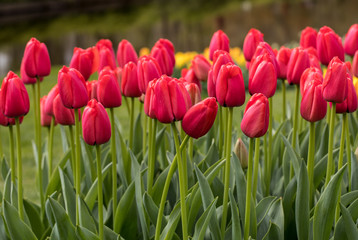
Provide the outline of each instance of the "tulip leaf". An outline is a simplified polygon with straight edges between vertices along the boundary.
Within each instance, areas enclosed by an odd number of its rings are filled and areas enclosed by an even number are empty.
[[[58,169],[60,176],[61,183],[63,196],[65,205],[66,212],[69,216],[71,220],[72,224],[76,225],[76,195],[73,187],[69,180],[60,167]]]
[[[206,230],[211,220],[214,215],[213,215],[216,211],[216,203],[218,198],[215,198],[212,202],[206,209],[202,215],[198,220],[195,225],[195,230],[194,234],[193,239],[203,240],[205,235]]]
[[[160,240],[167,240],[172,239],[173,236],[177,227],[178,223],[180,219],[180,203],[177,203],[173,209],[169,216],[167,225],[165,227],[162,232],[160,236]]]
[[[8,230],[11,239],[22,240],[37,240],[36,236],[35,235],[28,226],[27,224],[20,219],[18,212],[15,207],[12,206],[8,201],[4,200],[2,206],[3,204],[3,209],[4,217]]]
[[[5,155],[2,159],[1,164],[1,172],[3,180],[5,181],[6,177],[8,174],[10,170],[10,169],[7,162],[5,158]]]
[[[132,182],[131,181],[131,167],[130,156],[128,151],[127,146],[124,141],[120,131],[118,130],[121,128],[120,125],[118,118],[115,118],[116,126],[117,126],[116,137],[116,143],[119,142],[121,151],[116,151],[117,153],[117,159],[119,159],[118,163],[119,175],[125,187],[128,187],[128,183]]]
[[[336,224],[334,231],[334,239],[344,240],[353,239],[348,237],[350,237],[351,236],[347,234],[346,226],[344,225],[348,224],[345,222],[348,220],[343,220],[343,217],[341,217]],[[353,219],[353,222],[356,222],[358,218],[358,199],[357,199],[352,203],[351,203],[347,210],[350,218]],[[342,210],[342,214],[343,216],[343,212]]]
[[[133,181],[126,190],[124,194],[120,200],[118,205],[117,208],[114,219],[114,230],[116,233],[120,233],[123,225],[125,221],[129,217],[128,215],[131,209],[131,205],[133,204],[134,196],[135,192],[134,183]]]
[[[88,207],[82,198],[80,198],[79,201],[79,222],[80,226],[85,228],[93,233],[97,233],[97,229],[95,221]]]
[[[69,148],[68,140],[65,128],[64,126],[60,125],[60,129],[62,144],[63,152],[65,153],[69,151],[69,150],[72,151]]]
[[[11,195],[12,193],[11,188],[12,190],[11,173],[12,175],[11,171],[9,171],[6,178],[5,179],[4,186],[4,190],[3,199],[11,203],[11,199],[12,199]],[[17,205],[16,206],[17,208]]]
[[[357,199],[358,199],[358,190],[354,190],[354,191],[349,192],[343,195],[342,194],[341,200],[341,204],[346,207],[347,206]]]
[[[159,205],[161,198],[162,192],[164,188],[165,182],[169,171],[170,165],[167,165],[169,166],[165,168],[159,176],[155,182],[154,186],[153,187],[153,191],[152,198],[154,202],[158,205]]]
[[[268,230],[266,234],[263,238],[263,240],[272,240],[283,239],[282,237],[281,239],[280,232],[280,228],[274,223],[270,221],[269,229]]]
[[[31,225],[31,228],[37,238],[41,238],[42,235],[45,229],[45,225],[44,227],[42,220],[41,222],[41,211],[39,207],[33,203],[27,200],[24,200],[23,202],[25,211]]]
[[[238,208],[234,197],[232,191],[229,191],[230,204],[231,208],[232,224],[232,239],[239,240],[243,239],[242,238],[242,232],[240,222],[240,217]]]
[[[274,201],[263,219],[258,226],[257,235],[257,239],[260,239],[264,237],[269,230],[270,226],[270,222],[271,222],[277,225],[279,229],[279,237],[276,239],[283,239],[284,237],[284,215],[282,203],[282,199],[279,198]]]
[[[60,188],[60,178],[58,168],[64,169],[65,166],[67,161],[70,157],[70,150],[68,150],[64,155],[55,168],[50,178],[49,183],[47,187],[45,196],[49,196]]]
[[[256,207],[256,211],[257,223],[260,224],[264,219],[268,212],[270,208],[277,198],[274,196],[271,196],[264,198],[258,203]]]
[[[314,185],[315,189],[317,188],[324,178],[325,174],[326,174],[326,170],[328,154],[326,154],[319,162],[315,164],[314,169]],[[339,153],[339,148],[333,150],[333,154],[334,156]]]
[[[9,240],[7,233],[7,228],[6,228],[4,219],[1,213],[0,218],[0,239],[5,240]]]
[[[77,237],[81,240],[99,240],[99,239],[94,233],[83,227],[79,226],[77,226],[76,229],[76,233]]]
[[[147,215],[152,223],[156,223],[157,222],[158,212],[159,211],[157,206],[156,206],[154,202],[150,196],[146,191],[143,196],[143,202]],[[162,226],[163,226],[167,223],[165,218],[166,217],[162,216]]]
[[[299,172],[299,170],[301,158],[298,154],[293,148],[286,138],[281,134],[281,138],[282,138],[284,143],[286,147],[286,149],[290,157],[292,163],[293,169],[294,167],[294,171],[297,175]]]
[[[80,138],[81,148],[81,153],[83,161],[83,168],[85,172],[85,176],[84,177],[86,185],[87,186],[91,186],[92,182],[95,180],[96,176],[96,168],[94,162],[94,158],[91,152],[90,147],[88,144],[86,144],[82,138]]]
[[[335,214],[334,210],[337,204],[339,191],[342,178],[344,172],[346,168],[346,165],[340,169],[333,177],[328,184],[326,188],[323,192],[315,207],[313,219],[313,240],[324,239],[328,239],[330,234],[334,219]]]
[[[309,231],[309,183],[307,169],[304,161],[301,161],[301,165],[297,181],[297,189],[295,209],[296,226],[297,230],[298,239],[304,240],[308,239]]]
[[[135,122],[134,123],[134,129],[131,130],[134,131],[133,144],[133,148],[132,150],[135,155],[136,155],[141,152],[143,148],[142,147],[142,142],[143,142],[141,137],[138,136],[143,136],[143,131],[141,123],[141,113],[139,113],[136,118]]]
[[[348,236],[352,239],[358,239],[358,229],[355,223],[352,218],[352,217],[346,208],[340,203],[341,213],[342,211],[342,217],[346,232],[347,236]]]
[[[358,190],[358,160],[356,156],[352,153],[351,160],[352,158],[351,165],[351,181],[352,187],[351,185],[351,190]]]

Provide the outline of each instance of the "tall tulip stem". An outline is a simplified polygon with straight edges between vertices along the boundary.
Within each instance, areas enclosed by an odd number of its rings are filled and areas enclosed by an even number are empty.
[[[129,147],[132,151],[133,149],[133,140],[134,128],[133,130],[134,126],[134,98],[131,98],[131,102],[130,117],[130,127],[129,132],[130,130],[129,139]]]
[[[148,154],[147,158],[148,164],[147,183],[147,191],[150,196],[152,193],[152,189],[154,173],[155,162],[152,159],[153,144],[155,144],[152,141],[153,129],[153,125],[151,119],[149,119],[149,123],[148,136],[149,140],[148,147]]]
[[[113,215],[114,217],[117,207],[117,160],[116,147],[115,130],[114,113],[114,109],[112,108],[110,108],[110,112],[111,132],[111,148],[112,168],[112,189]]]
[[[253,156],[253,152],[254,138],[250,138],[249,150],[249,154],[248,167],[246,181],[247,179],[246,194],[245,213],[244,236],[244,240],[248,240],[250,231],[250,220],[251,210],[250,212],[251,207],[252,179],[252,172]]]
[[[103,201],[102,182],[102,173],[101,160],[101,156],[100,145],[96,145],[96,149],[97,175],[97,179],[98,185],[97,183],[98,193],[98,215],[99,235],[99,239],[102,240],[104,239],[103,228]]]
[[[71,165],[73,176],[75,182],[76,184],[76,167],[75,163],[76,159],[74,139],[73,127],[71,126],[73,125],[69,125],[70,138],[71,154]]]
[[[45,203],[43,187],[43,182],[42,175],[43,177],[42,168],[42,149],[41,130],[41,124],[40,97],[41,93],[40,88],[40,80],[38,77],[36,82],[37,88],[37,92],[36,104],[35,102],[36,107],[37,123],[37,132],[38,130],[37,137],[37,142],[38,162],[38,170],[39,186],[40,200],[41,206],[41,210],[44,211],[45,207]]]
[[[253,178],[253,183],[252,194],[254,202],[256,201],[257,186],[258,180],[258,172],[259,164],[260,146],[260,138],[256,138],[255,143],[255,150],[254,161]],[[267,192],[269,192],[268,190]]]
[[[346,148],[347,154],[346,152],[348,167],[348,185],[349,193],[351,190],[351,156],[351,144],[349,132],[349,127],[348,116],[347,114],[343,114],[343,121],[347,122],[346,123]]]
[[[171,125],[172,127],[173,134],[178,160],[177,159],[178,164],[179,178],[180,200],[181,210],[182,230],[182,238],[183,240],[187,240],[188,238],[188,232],[187,215],[187,211],[185,199],[185,195],[186,191],[185,186],[185,179],[187,176],[187,169],[185,169],[184,170],[182,161],[180,148],[179,143],[177,129],[174,121]]]
[[[273,107],[272,98],[273,97],[269,98],[269,118],[268,137],[268,158],[266,159],[267,161],[265,165],[266,167],[266,196],[268,196],[270,192],[271,173],[272,169],[272,134],[273,116],[272,118],[273,112]]]
[[[313,206],[314,186],[314,166],[315,146],[315,124],[314,122],[310,122],[310,126],[309,145],[308,155],[307,164],[308,171],[309,185],[309,204],[311,208]]]
[[[224,135],[223,137],[224,129],[224,124],[223,119],[222,106],[219,105],[219,143],[218,141],[219,147],[218,145],[219,149],[219,155],[221,159],[223,152],[223,141]]]
[[[333,154],[333,143],[334,131],[335,119],[336,107],[336,103],[332,102],[332,106],[330,119],[329,126],[330,126],[329,130],[329,134],[328,153],[327,167],[326,174],[325,186],[326,188],[329,182],[334,169]]]
[[[298,119],[299,103],[299,98],[300,92],[299,94],[300,89],[299,85],[296,85],[296,96],[295,101],[294,118],[293,128],[292,139],[292,146],[295,150],[296,148],[296,143],[298,123]]]
[[[16,117],[15,120],[16,128],[17,148],[17,167],[18,187],[18,207],[19,215],[21,220],[24,220],[23,199],[23,195],[22,180],[22,166],[21,147],[21,139],[20,128],[19,117]]]
[[[53,139],[54,131],[55,119],[54,115],[51,119],[51,122],[49,130],[48,138],[48,158],[49,172],[49,176],[51,176],[53,169],[53,156],[52,152],[53,146]]]
[[[286,119],[286,88],[285,81],[283,78],[282,83],[282,102],[283,100],[282,105],[282,116],[284,122]]]
[[[147,129],[149,118],[146,114],[143,114],[144,119],[143,124],[143,128],[142,149],[143,147],[142,154],[144,160],[144,158],[146,153],[147,145]],[[143,107],[142,105],[141,108]]]
[[[10,159],[11,175],[11,179],[14,186],[16,182],[16,169],[15,156],[14,151],[15,153],[14,144],[13,128],[10,124],[9,126],[9,132],[10,150]]]
[[[159,240],[161,231],[161,226],[164,210],[166,200],[172,177],[177,168],[177,166],[178,152],[177,152],[173,160],[169,169],[162,193],[158,214],[156,226],[155,236],[155,240]],[[182,142],[180,146],[180,152],[178,153],[181,153],[189,139],[189,135],[186,135]]]
[[[226,159],[224,177],[224,187],[223,206],[223,210],[221,226],[221,235],[224,240],[225,234],[226,224],[227,212],[228,196],[229,192],[230,174],[230,166],[231,148],[232,128],[233,108],[229,106],[228,111],[227,121],[226,138],[226,149],[225,151],[226,155]]]
[[[81,182],[81,159],[80,152],[81,154],[80,147],[80,124],[78,112],[78,109],[75,109],[75,114],[74,112],[75,120],[75,137],[76,157],[76,162],[75,160],[76,166],[75,165],[76,171],[75,183],[76,191],[76,225],[79,225],[79,204],[80,194],[81,188],[80,190]]]

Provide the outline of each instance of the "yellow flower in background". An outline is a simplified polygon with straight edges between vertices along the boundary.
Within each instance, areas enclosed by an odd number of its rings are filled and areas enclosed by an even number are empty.
[[[242,50],[239,47],[235,47],[230,49],[230,54],[233,60],[240,66],[244,66],[246,65],[246,61],[243,54]]]
[[[324,79],[325,76],[327,71],[327,67],[325,66],[322,67],[323,75],[322,73]]]
[[[140,57],[145,55],[149,55],[150,53],[150,49],[146,47],[144,47],[140,49],[139,54]]]
[[[358,96],[358,78],[354,76],[353,77],[353,83],[355,90]]]
[[[211,62],[209,58],[209,54],[210,52],[209,48],[205,48],[203,54],[205,58]]]
[[[191,64],[192,59],[199,53],[192,51],[194,52],[177,52],[175,55],[176,64],[176,68],[178,68],[180,69],[184,67],[189,67]]]

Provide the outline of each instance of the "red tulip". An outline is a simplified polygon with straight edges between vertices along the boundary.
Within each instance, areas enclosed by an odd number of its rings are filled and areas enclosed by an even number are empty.
[[[300,80],[301,76],[305,69],[310,67],[310,64],[308,52],[304,49],[300,47],[293,49],[287,68],[287,79],[289,84],[300,84]]]
[[[279,72],[279,67],[278,63],[276,59],[276,56],[270,45],[266,42],[260,42],[257,47],[253,57],[251,58],[253,59],[257,58],[259,55],[263,55],[263,54],[267,53],[272,56],[274,67],[275,65],[276,74],[280,73]]]
[[[206,81],[208,77],[208,72],[211,66],[210,62],[202,55],[196,55],[192,61],[192,67],[194,71],[197,78],[202,81]]]
[[[140,97],[142,94],[139,88],[139,84],[137,74],[137,67],[135,63],[133,62],[128,62],[123,68],[122,72],[122,76],[121,87],[123,95],[127,97]]]
[[[349,74],[347,78],[347,98],[341,103],[337,103],[336,106],[336,113],[350,113],[356,111],[358,106],[357,94],[352,80],[352,76]]]
[[[277,77],[276,71],[274,66],[274,62],[271,55],[267,53],[259,56],[253,59],[250,65],[249,76],[249,91],[251,95],[258,93],[262,93],[268,98],[272,97],[275,93],[277,85]]]
[[[188,83],[193,83],[197,85],[199,89],[200,92],[201,90],[201,85],[200,81],[197,77],[195,73],[193,68],[191,66],[190,68],[186,73],[185,75],[182,75],[182,78],[186,80],[184,81]]]
[[[44,43],[40,43],[36,38],[31,38],[29,42],[27,43],[22,61],[22,65],[24,65],[24,69],[28,77],[32,78],[48,76],[50,74],[51,68],[51,64],[50,59],[46,45]]]
[[[358,49],[358,24],[353,24],[349,29],[345,37],[344,48],[345,53],[348,55],[353,56]]]
[[[82,128],[83,134],[83,138],[86,143],[90,145],[99,145],[108,142],[111,136],[111,127],[108,115],[105,109],[102,104],[98,102],[94,98],[88,102],[88,103],[83,113]]]
[[[58,78],[58,83],[59,93],[61,97],[63,104],[68,108],[80,108],[87,105],[88,99],[88,95],[85,81],[81,73],[77,70],[73,68],[69,68],[65,66],[59,71]]]
[[[45,105],[47,98],[47,96],[46,95],[41,98],[40,99],[40,104],[41,120],[41,125],[45,127],[49,127],[51,125],[52,117],[52,116],[47,114],[45,111]]]
[[[247,62],[250,62],[254,54],[259,43],[264,41],[263,36],[264,36],[259,30],[252,28],[245,37],[243,45],[243,53],[245,58]]]
[[[78,70],[83,76],[86,81],[88,80],[92,73],[94,73],[97,69],[95,65],[95,59],[94,48],[81,49],[76,47],[74,50],[72,58],[70,64],[70,68],[74,68]]]
[[[98,70],[99,72],[105,68],[105,67],[109,67],[112,71],[113,70],[116,68],[116,64],[115,59],[111,54],[110,50],[108,48],[104,48],[99,51],[99,65]]]
[[[13,118],[22,116],[26,115],[29,111],[30,104],[29,101],[29,97],[26,89],[21,79],[14,73],[11,70],[4,79],[2,83],[0,94],[0,100],[1,108],[3,113],[6,117]]]
[[[213,72],[212,67],[211,67],[208,73],[207,89],[208,95],[209,97],[213,97],[216,98],[216,87],[215,83],[213,79]]]
[[[137,64],[138,58],[137,54],[132,45],[130,42],[124,39],[119,43],[117,51],[117,59],[119,67],[123,68],[125,64],[126,64],[131,61]]]
[[[321,82],[314,79],[307,84],[301,103],[300,112],[302,117],[306,120],[310,122],[315,122],[320,120],[324,118],[326,114],[327,108],[327,103],[324,99],[322,93],[322,84]]]
[[[112,108],[121,106],[121,96],[120,87],[117,80],[115,73],[111,69],[107,68],[105,68],[100,72],[97,85],[97,98],[100,103],[105,107],[108,108]]]
[[[94,99],[98,100],[97,97],[97,90],[98,80],[91,80],[93,81],[88,81],[86,82],[86,86],[88,94],[88,98],[91,99],[95,98]]]
[[[314,81],[318,82],[322,84],[323,80],[323,78],[322,74],[320,70],[314,67],[309,67],[311,68],[307,68],[303,73],[300,80],[300,91],[302,98],[304,94],[308,84],[312,81]]]
[[[159,39],[155,44],[151,50],[151,56],[156,59],[161,69],[162,74],[165,74],[169,76],[172,75],[175,64],[175,58],[174,47],[172,43],[169,40],[165,39]]]
[[[75,110],[73,109],[68,108],[64,106],[60,96],[60,94],[59,94],[54,98],[53,103],[53,110],[56,121],[58,123],[61,125],[73,125],[75,124],[75,120],[74,115]],[[81,119],[81,113],[79,108],[78,111],[79,119]]]
[[[228,37],[227,36],[222,30],[218,30],[218,31],[214,33],[211,39],[209,50],[210,51],[209,56],[210,60],[213,60],[215,51],[220,50],[221,50],[225,51],[229,53],[230,50],[229,43],[230,42]]]
[[[201,101],[201,93],[199,88],[197,84],[193,83],[189,83],[185,82],[184,85],[190,96],[191,101],[192,105],[194,105]]]
[[[234,63],[229,53],[222,50],[217,50],[214,54],[213,63],[213,67],[212,65],[213,73],[212,71],[214,84],[216,84],[216,80],[220,70],[222,66],[228,63],[230,63],[234,64]]]
[[[54,99],[59,93],[58,85],[56,84],[50,91],[47,96],[44,109],[46,114],[52,116],[54,116],[53,107],[53,103]]]
[[[247,136],[251,138],[257,138],[262,136],[266,134],[268,128],[269,122],[269,104],[268,100],[265,95],[259,93],[255,93],[257,94],[252,95],[246,106],[241,124],[241,129],[243,133]]]
[[[310,27],[306,27],[303,31],[302,29],[300,40],[300,46],[304,48],[308,48],[311,47],[316,48],[317,36],[317,31],[314,29]]]
[[[283,46],[282,46],[278,52],[276,57],[279,67],[279,69],[278,78],[283,79],[287,79],[287,67],[291,54],[292,50]]]
[[[162,74],[161,69],[156,59],[150,56],[142,56],[138,61],[137,68],[137,72],[139,84],[139,88],[142,93],[145,94],[147,89],[148,83],[154,79],[159,78]]]
[[[322,71],[319,59],[317,54],[317,50],[311,47],[306,49],[308,53],[309,57],[310,67],[314,67],[317,68],[322,74]]]
[[[154,79],[148,83],[148,85],[145,96],[144,103],[144,111],[146,114],[148,116],[153,119],[156,119],[154,108],[154,92],[155,84],[157,83],[158,79]]]
[[[0,125],[5,126],[5,127],[11,125],[15,125],[15,118],[9,118],[4,115],[2,110],[0,110]],[[23,117],[22,115],[19,119],[20,121],[20,123],[22,123]],[[0,97],[1,95],[1,89],[0,91]],[[0,103],[0,109],[1,107],[2,103],[1,105]]]
[[[211,128],[215,120],[218,108],[215,98],[209,97],[198,103],[189,109],[185,115],[182,122],[182,127],[185,133],[194,138],[199,138],[205,135]]]
[[[119,67],[117,67],[114,71],[114,72],[116,76],[117,81],[119,85],[120,86],[121,86],[122,78],[122,71],[123,69]]]
[[[101,49],[107,48],[110,52],[110,56],[111,55],[113,59],[115,59],[115,55],[112,42],[108,39],[103,39],[99,40],[96,44],[95,48],[96,48],[98,53],[99,53]]]
[[[353,58],[352,65],[352,74],[356,77],[358,77],[358,51],[356,51]]]
[[[347,78],[350,74],[345,63],[341,61],[338,57],[334,57],[329,64],[327,70],[323,83],[323,96],[325,100],[329,102],[342,103],[346,99],[347,95]]]
[[[26,72],[25,69],[25,65],[23,63],[23,59],[20,67],[20,70],[21,78],[24,84],[35,84],[37,82],[37,78],[35,77],[29,77]],[[43,79],[43,77],[40,77],[40,81],[44,80]]]
[[[231,63],[229,63],[223,66],[222,66],[218,75],[216,82],[216,97],[220,105],[226,107],[231,107],[240,106],[244,104],[245,100],[245,88],[241,68]]]
[[[344,61],[344,51],[341,39],[332,29],[326,26],[323,26],[319,31],[317,37],[317,50],[319,58],[322,64],[327,66],[333,57],[337,56],[340,60]]]

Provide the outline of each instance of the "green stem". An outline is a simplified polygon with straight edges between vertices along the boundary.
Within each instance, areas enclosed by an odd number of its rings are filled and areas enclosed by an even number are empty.
[[[129,139],[129,147],[132,151],[133,149],[133,140],[134,128],[133,130],[134,124],[134,98],[131,98],[131,104],[130,121],[130,127],[129,132],[130,130]]]
[[[128,114],[130,114],[131,110],[129,105],[127,97],[123,97],[125,101],[125,103],[127,110]]]
[[[300,90],[299,85],[296,85],[296,98],[295,102],[294,119],[293,127],[292,142],[292,146],[295,150],[296,148],[296,140],[298,123],[298,119],[299,103],[299,97],[300,93],[299,92]]]
[[[15,120],[16,128],[17,148],[17,167],[18,187],[18,207],[19,215],[21,220],[24,220],[23,199],[23,195],[22,180],[22,166],[21,147],[21,139],[20,128],[19,117],[16,117]]]
[[[315,124],[314,122],[310,122],[310,127],[309,146],[307,164],[308,171],[309,185],[309,204],[311,208],[313,206],[314,188],[314,166],[315,146]]]
[[[327,110],[326,119],[328,125],[330,122],[331,112],[331,108],[329,103],[327,101]]]
[[[282,83],[282,98],[283,96],[282,102],[283,100],[282,107],[283,107],[282,109],[282,113],[283,121],[287,120],[286,119],[286,90],[285,81],[283,78]]]
[[[187,147],[185,146],[182,153],[183,168],[187,170]],[[186,189],[185,195],[187,195],[188,185],[188,180],[189,179],[185,178],[185,191]],[[181,139],[183,139],[186,135],[186,134],[182,128],[181,129]]]
[[[332,106],[330,120],[329,137],[328,154],[327,167],[326,174],[325,187],[327,187],[329,181],[334,170],[333,153],[333,143],[334,131],[335,117],[336,107],[336,103],[332,102]]]
[[[228,116],[229,114],[228,113],[229,109],[228,108],[224,108],[223,113],[223,122],[226,126],[225,130],[222,130],[224,131],[226,130],[227,132]],[[226,150],[227,147],[226,146],[227,136],[224,135],[223,138],[223,145],[224,147],[223,152],[223,156],[226,156],[226,152],[227,148]]]
[[[115,215],[117,207],[117,160],[116,147],[115,130],[114,113],[114,109],[112,108],[110,108],[110,112],[111,130],[111,148],[112,168],[112,188],[113,216]]]
[[[223,119],[222,106],[219,105],[219,147],[218,145],[219,149],[219,156],[221,159],[223,152],[223,142],[224,124]]]
[[[228,109],[227,125],[226,134],[226,149],[225,151],[226,155],[226,159],[224,177],[224,187],[223,206],[223,210],[221,226],[221,235],[224,240],[225,234],[227,215],[227,209],[229,189],[230,177],[230,164],[231,146],[232,128],[233,108],[231,107],[229,108]]]
[[[42,175],[43,177],[42,168],[42,149],[41,130],[41,122],[40,103],[40,93],[41,95],[40,88],[40,80],[38,77],[36,82],[37,88],[37,103],[36,101],[37,108],[36,106],[37,113],[36,111],[37,116],[37,120],[38,128],[37,126],[38,135],[37,133],[38,140],[37,144],[38,158],[38,169],[39,183],[39,187],[40,199],[42,213],[44,211],[45,207],[44,195],[43,184],[43,180]]]
[[[49,172],[49,176],[51,176],[53,169],[53,156],[52,152],[53,146],[53,137],[54,133],[55,117],[52,117],[51,122],[51,124],[49,130],[49,135],[48,133],[49,138],[48,145],[48,158]]]
[[[250,216],[251,210],[250,212],[251,206],[251,202],[252,176],[253,153],[254,138],[250,138],[249,153],[248,167],[247,174],[247,179],[246,194],[245,215],[244,234],[244,240],[248,240],[250,232]]]
[[[257,189],[258,177],[258,171],[259,163],[260,145],[260,138],[256,138],[255,143],[255,150],[254,161],[253,178],[253,185],[252,192],[254,203],[256,200]]]
[[[266,196],[268,196],[270,192],[271,173],[272,169],[272,136],[273,114],[273,107],[272,98],[273,97],[269,98],[269,125],[268,134],[269,142],[268,153],[267,166],[267,170],[266,174],[267,178],[266,181]],[[255,198],[254,199],[255,201]]]
[[[184,194],[186,191],[184,182],[185,184],[185,179],[187,176],[186,169],[183,168],[183,166],[180,149],[177,130],[174,122],[170,125],[172,126],[173,135],[177,154],[178,162],[179,179],[180,197],[181,212],[182,228],[182,234],[183,240],[187,240],[188,238],[188,234],[187,215],[187,211],[185,199],[186,196]]]
[[[153,125],[151,119],[149,119],[149,123],[148,136],[149,140],[148,147],[148,154],[147,158],[148,160],[148,164],[147,183],[147,191],[150,196],[152,193],[152,189],[154,174],[155,162],[152,158],[153,154],[152,155],[153,150],[153,146],[154,144],[152,141],[153,129]]]
[[[144,158],[146,153],[147,145],[147,128],[149,117],[145,114],[143,114],[144,118],[143,125],[143,136],[142,149],[143,147],[142,154],[144,160]]]
[[[2,159],[4,154],[3,152],[2,139],[1,137],[0,138],[0,155]],[[0,136],[1,136],[2,136],[1,129],[0,130]]]
[[[81,182],[81,159],[80,152],[81,154],[80,147],[80,124],[78,112],[78,109],[74,109],[75,123],[75,137],[76,157],[76,162],[75,160],[76,166],[75,165],[76,171],[76,178],[75,176],[76,182],[75,186],[76,188],[76,225],[79,225],[79,204],[80,194],[81,188],[80,190]]]
[[[16,182],[16,166],[14,154],[15,151],[14,147],[14,143],[13,128],[10,124],[9,126],[9,132],[10,150],[10,157],[11,175],[11,179],[14,186]]]
[[[76,160],[75,155],[76,157],[75,152],[74,136],[73,129],[72,125],[69,125],[70,138],[71,154],[71,165],[73,174],[73,178],[76,185],[76,171],[75,162]]]
[[[188,149],[189,153],[189,158],[192,163],[193,161],[193,139],[191,138],[190,137]]]
[[[38,140],[38,123],[37,106],[37,97],[36,88],[35,84],[32,84],[33,98],[34,114],[34,118],[35,134],[36,144],[39,142],[37,142]]]
[[[102,173],[101,160],[101,156],[100,145],[96,145],[97,172],[97,179],[98,185],[97,183],[98,191],[98,215],[99,235],[99,239],[102,240],[104,239],[103,230],[104,223],[103,222],[103,201],[102,182]]]
[[[347,154],[346,152],[347,157],[348,169],[348,183],[349,181],[348,188],[350,193],[351,189],[351,145],[349,133],[349,127],[348,116],[347,114],[343,114],[343,121],[347,122],[346,123],[346,148]]]
[[[159,208],[156,226],[155,236],[155,240],[159,240],[161,231],[161,225],[164,212],[165,203],[167,198],[168,191],[170,186],[171,180],[177,168],[177,161],[178,151],[175,156],[169,169],[167,177],[164,186],[162,194],[160,203]],[[180,146],[180,153],[181,153],[186,145],[187,142],[189,138],[189,135],[186,135],[182,142]]]

